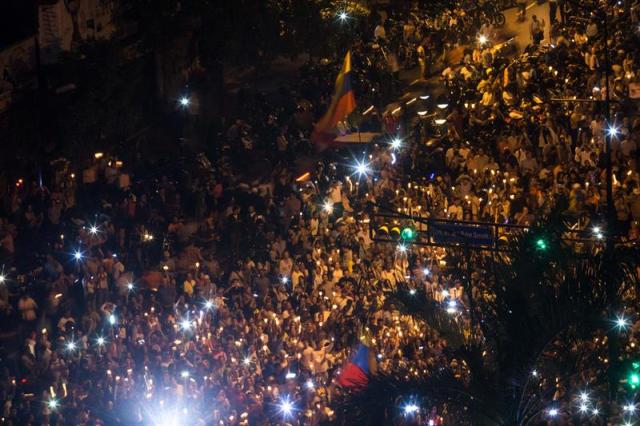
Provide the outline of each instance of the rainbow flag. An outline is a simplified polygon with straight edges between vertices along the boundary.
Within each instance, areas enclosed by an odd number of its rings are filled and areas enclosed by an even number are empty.
[[[346,118],[355,108],[356,104],[354,95],[351,84],[351,55],[349,50],[346,55],[340,72],[336,78],[335,87],[335,91],[330,105],[326,113],[318,122],[315,127],[311,136],[311,140],[318,150],[324,150],[332,144],[337,134],[336,128],[338,123]]]

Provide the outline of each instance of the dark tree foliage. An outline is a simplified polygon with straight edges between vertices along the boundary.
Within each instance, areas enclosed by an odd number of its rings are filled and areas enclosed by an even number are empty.
[[[638,249],[618,243],[611,257],[605,256],[602,242],[577,243],[568,239],[567,227],[560,215],[554,215],[540,227],[511,237],[504,251],[494,257],[475,257],[474,261],[482,273],[474,279],[489,283],[495,298],[489,301],[476,300],[476,321],[472,320],[473,335],[465,337],[453,319],[435,302],[428,300],[424,291],[410,292],[407,284],[388,296],[402,307],[404,311],[440,333],[452,349],[449,358],[465,365],[468,374],[462,379],[446,363],[423,377],[409,379],[403,374],[382,374],[372,377],[366,390],[345,395],[337,404],[340,424],[395,424],[402,418],[401,404],[411,398],[424,408],[448,406],[448,411],[472,425],[527,425],[545,420],[546,411],[553,400],[558,385],[548,378],[559,377],[559,385],[568,390],[562,398],[573,398],[580,389],[568,389],[587,377],[595,377],[588,387],[606,389],[609,374],[620,380],[619,362],[602,363],[607,348],[590,345],[595,336],[604,337],[613,329],[612,306],[616,309],[624,293],[637,287]]]

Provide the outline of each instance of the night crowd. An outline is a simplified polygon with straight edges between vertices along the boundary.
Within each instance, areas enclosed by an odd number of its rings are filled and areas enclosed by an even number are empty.
[[[219,425],[322,424],[336,419],[337,376],[359,340],[368,341],[380,371],[426,376],[447,362],[463,376],[465,367],[451,358],[448,343],[432,330],[400,312],[385,294],[403,282],[422,287],[465,327],[469,329],[468,301],[447,249],[377,244],[371,241],[368,212],[372,205],[425,217],[533,226],[550,208],[561,208],[570,222],[583,229],[602,224],[606,206],[604,140],[606,131],[611,135],[617,232],[630,242],[638,239],[640,230],[640,185],[637,162],[640,121],[631,93],[638,81],[639,4],[626,9],[613,2],[601,2],[609,12],[610,81],[605,81],[602,19],[570,3],[557,1],[554,16],[525,18],[531,32],[530,46],[515,56],[496,40],[498,32],[478,13],[462,7],[428,18],[415,9],[402,20],[393,15],[354,46],[354,62],[368,94],[358,98],[377,104],[386,93],[398,92],[400,69],[418,67],[424,78],[456,47],[463,57],[438,74],[445,89],[437,99],[402,100],[400,108],[363,119],[371,129],[387,131],[363,155],[357,147],[353,165],[329,156],[306,174],[296,168],[298,158],[310,149],[300,99],[307,99],[316,118],[326,108],[337,64],[304,70],[299,88],[274,99],[247,96],[244,114],[227,126],[214,162],[201,155],[181,172],[144,174],[107,153],[97,153],[83,168],[62,159],[51,162],[47,181],[19,179],[2,190],[0,212],[0,314],[3,342],[0,367],[1,423],[11,425]],[[407,424],[460,424],[449,407],[422,407],[419,416],[398,420]],[[477,270],[473,294],[479,301],[492,299]],[[266,170],[252,172],[248,159],[268,158]],[[604,121],[604,101],[607,87],[612,101],[610,123]],[[372,62],[376,49],[387,49]]]

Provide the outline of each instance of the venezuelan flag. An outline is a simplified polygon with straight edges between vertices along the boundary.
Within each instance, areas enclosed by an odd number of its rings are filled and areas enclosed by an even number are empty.
[[[370,374],[375,374],[377,367],[377,363],[374,354],[370,351],[368,346],[361,342],[352,356],[351,359],[344,367],[337,378],[337,383],[341,386],[356,390],[360,390],[366,387],[368,383]]]
[[[351,54],[349,50],[346,55],[340,72],[336,78],[335,87],[335,91],[330,105],[326,113],[317,123],[311,136],[311,140],[316,146],[317,150],[323,150],[330,146],[333,142],[337,134],[336,127],[338,123],[346,118],[355,108],[356,104],[354,95],[351,84]]]

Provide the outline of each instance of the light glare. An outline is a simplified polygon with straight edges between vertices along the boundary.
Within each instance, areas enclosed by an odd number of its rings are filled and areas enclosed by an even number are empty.
[[[618,128],[614,126],[609,126],[606,131],[609,137],[617,137],[620,132]]]
[[[355,173],[358,174],[358,178],[359,177],[368,175],[370,171],[369,166],[367,163],[363,162],[359,162],[357,161],[355,167],[354,165]]]
[[[295,408],[294,403],[290,400],[289,396],[284,396],[280,401],[278,405],[278,410],[283,417],[287,418],[291,417]]]
[[[616,320],[616,326],[619,330],[623,330],[627,328],[629,324],[629,321],[622,315],[623,316],[619,316]]]
[[[405,414],[405,415],[409,415],[414,414],[419,410],[419,408],[416,404],[412,403],[409,403],[404,406],[403,410]]]

